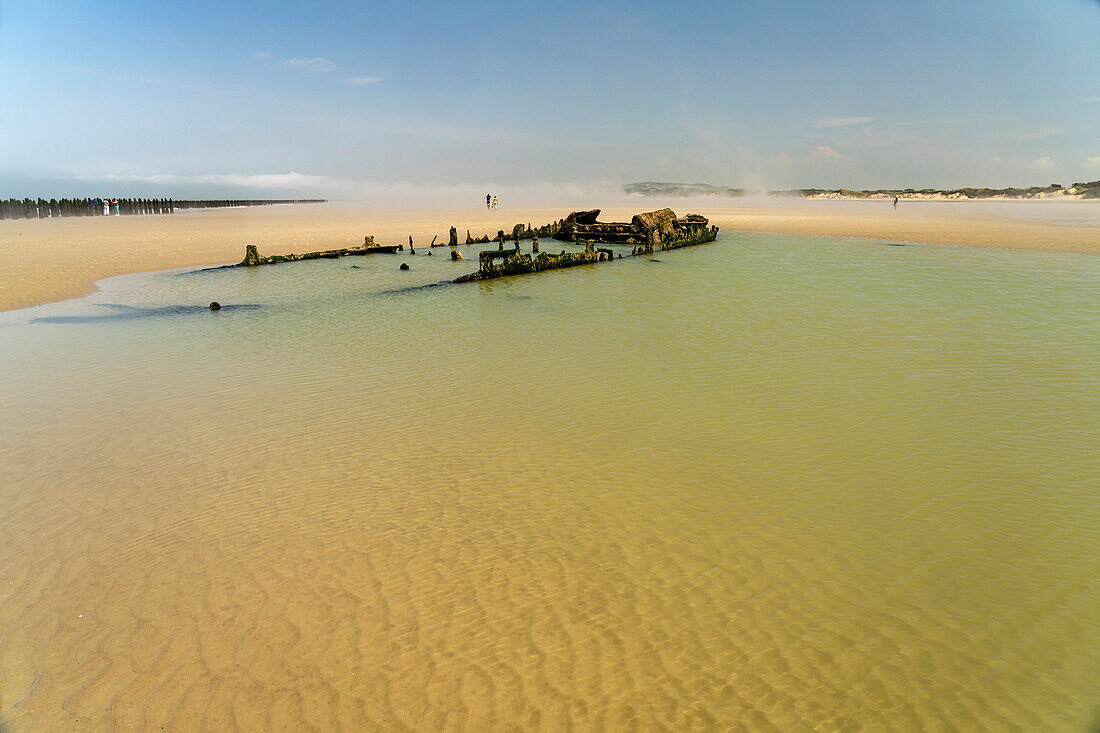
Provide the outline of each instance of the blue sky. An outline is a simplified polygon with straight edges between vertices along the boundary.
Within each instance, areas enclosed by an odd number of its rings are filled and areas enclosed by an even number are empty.
[[[191,2],[160,8],[137,2],[32,2],[0,0],[0,195],[65,195],[105,186],[133,195],[322,195],[354,198],[386,187],[611,184],[641,180],[697,181],[748,187],[908,187],[1033,185],[1100,179],[1100,0],[892,0],[732,2],[499,3]]]

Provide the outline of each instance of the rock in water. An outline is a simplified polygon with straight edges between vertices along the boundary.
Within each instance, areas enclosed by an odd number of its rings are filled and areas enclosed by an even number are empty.
[[[216,311],[221,309],[221,304],[216,301],[214,301],[210,303],[209,308],[211,311]]]
[[[457,250],[451,250],[451,259],[454,261],[458,261],[463,259],[462,254]]]
[[[400,267],[399,269],[403,271],[411,269],[410,268],[408,264],[409,263],[401,263]]]

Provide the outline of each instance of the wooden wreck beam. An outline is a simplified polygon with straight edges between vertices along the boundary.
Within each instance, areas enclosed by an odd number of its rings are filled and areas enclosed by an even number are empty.
[[[401,245],[374,245],[372,237],[368,236],[365,245],[356,247],[328,250],[299,254],[277,255],[262,257],[258,254],[256,245],[247,245],[244,259],[239,263],[226,267],[247,267],[315,259],[334,259],[345,256],[360,256],[370,254],[383,253],[392,254],[402,249]]]

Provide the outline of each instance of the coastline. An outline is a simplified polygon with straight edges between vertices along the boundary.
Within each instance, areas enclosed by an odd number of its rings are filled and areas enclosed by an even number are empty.
[[[84,296],[96,291],[96,282],[115,275],[240,261],[246,244],[256,244],[264,254],[302,252],[359,245],[366,234],[373,234],[380,243],[398,243],[413,235],[418,245],[428,243],[434,235],[444,240],[450,226],[458,227],[461,242],[468,227],[474,235],[511,229],[515,223],[543,224],[567,215],[569,206],[493,210],[440,208],[378,211],[346,204],[193,211],[181,216],[78,218],[0,221],[0,311],[9,311]],[[714,199],[634,199],[604,209],[604,218],[615,218],[668,205],[679,214],[699,212],[725,232],[750,231],[805,235],[850,237],[920,243],[1092,253],[1100,253],[1100,227],[1087,217],[1078,222],[1061,220],[1048,202],[906,202],[896,210],[882,200],[752,201],[716,207]],[[1090,215],[1100,219],[1100,203],[1076,202],[1062,206],[1081,207]]]

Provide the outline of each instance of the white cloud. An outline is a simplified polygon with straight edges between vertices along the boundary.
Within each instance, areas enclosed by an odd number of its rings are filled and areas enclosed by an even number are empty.
[[[822,145],[823,146],[817,146],[809,156],[809,160],[839,160],[844,158],[843,155],[831,147]]]
[[[1055,165],[1054,161],[1048,156],[1042,156],[1031,163],[1033,167],[1045,170],[1053,169]]]
[[[262,59],[267,59],[272,57],[273,53],[269,51],[263,51],[259,52],[252,53],[252,58],[257,60]]]
[[[336,68],[336,64],[329,59],[321,57],[301,58],[303,57],[295,57],[286,60],[281,64],[287,68],[297,69],[313,73],[324,73],[332,71]]]
[[[1094,97],[1080,97],[1076,100],[1081,103],[1091,103],[1100,102],[1100,97]]]
[[[776,161],[783,164],[787,164],[792,162],[791,157],[785,153],[781,152],[776,156]]]
[[[829,117],[817,120],[816,125],[819,128],[832,128],[863,124],[872,121],[871,117]]]
[[[357,76],[349,78],[343,80],[343,84],[351,86],[365,86],[372,85],[381,81],[381,77],[369,76]]]
[[[1100,169],[1100,156],[1093,156],[1085,159],[1084,163],[1085,167],[1095,169]]]
[[[1050,126],[1044,126],[1034,130],[1022,131],[1014,131],[1001,134],[992,135],[992,137],[1009,140],[1016,140],[1025,141],[1047,139],[1061,134],[1063,130]]]

